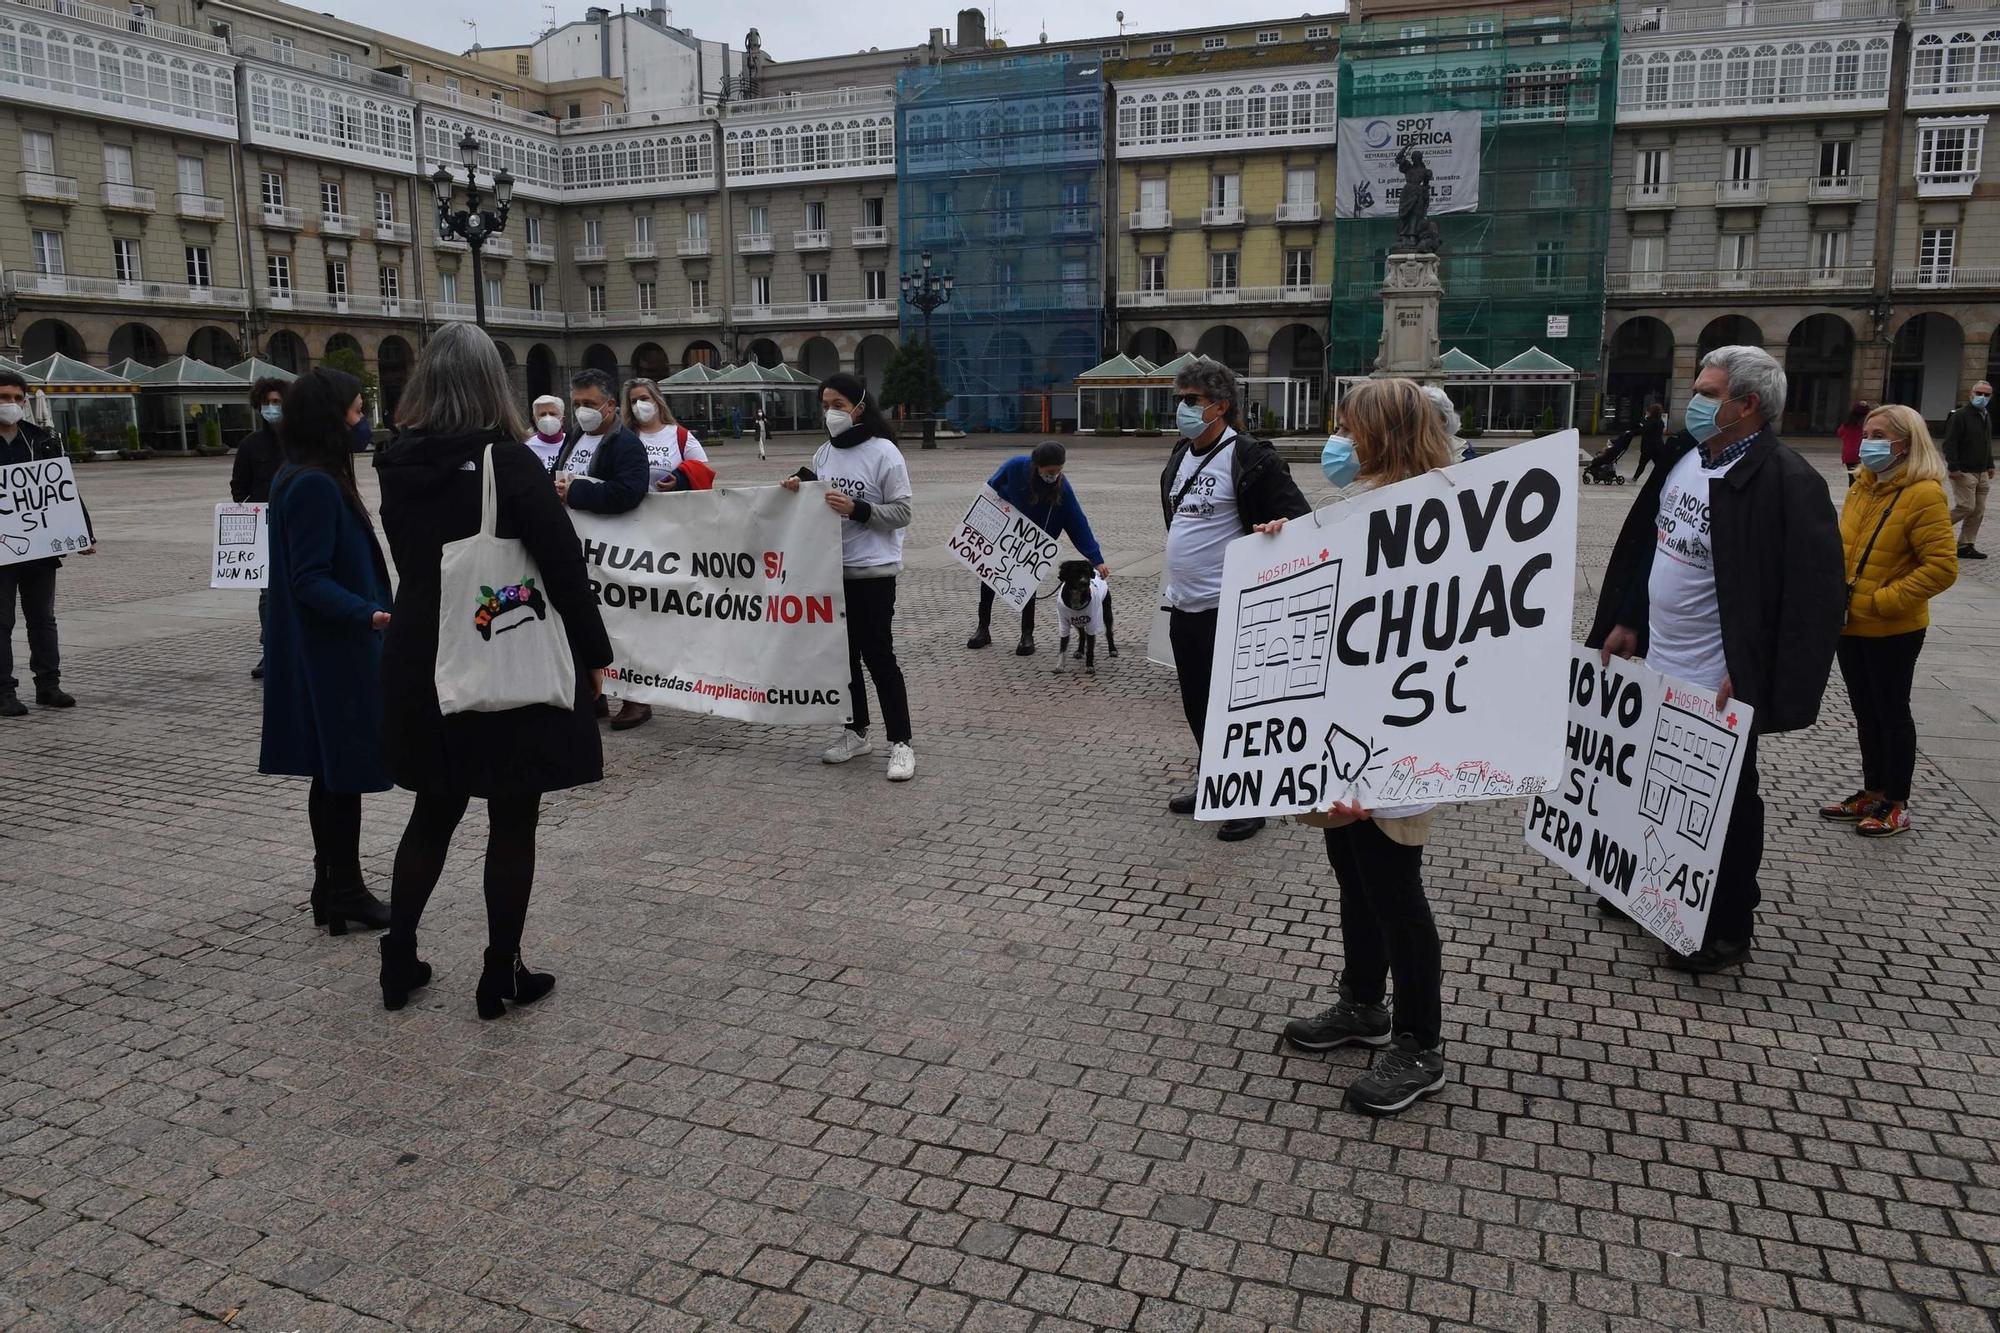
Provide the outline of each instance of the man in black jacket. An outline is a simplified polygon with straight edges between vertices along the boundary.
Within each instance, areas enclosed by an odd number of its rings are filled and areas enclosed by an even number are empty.
[[[576,423],[553,464],[557,494],[569,508],[599,514],[622,514],[637,508],[650,488],[649,462],[644,444],[619,420],[618,389],[611,376],[597,369],[583,369],[571,381],[571,402]],[[653,717],[650,705],[626,701],[613,713],[610,694],[600,694],[597,703],[599,715],[610,717],[613,730],[627,730],[643,724]]]
[[[1961,524],[1957,554],[1960,559],[1986,559],[1975,544],[1980,530],[1995,469],[1990,411],[1993,386],[1984,380],[1975,384],[1969,401],[1952,412],[1944,430],[1941,446],[1947,466],[1953,503],[1949,518],[1954,525]]]
[[[273,377],[263,377],[256,381],[250,392],[249,403],[259,423],[253,432],[237,445],[232,467],[230,487],[233,503],[269,504],[272,481],[283,461],[278,436],[286,381]],[[259,590],[260,647],[264,641],[268,604],[268,588]],[[263,679],[266,665],[261,657],[251,673],[253,679]]]
[[[18,698],[12,644],[17,597],[26,623],[37,705],[64,710],[75,706],[76,700],[61,689],[58,634],[54,611],[56,574],[63,561],[57,557],[0,565],[0,717],[24,717],[28,711]],[[0,465],[59,459],[64,455],[61,441],[54,433],[26,419],[27,387],[25,380],[13,371],[0,370]]]
[[[1180,438],[1161,475],[1161,501],[1167,529],[1166,565],[1170,631],[1185,714],[1199,749],[1204,737],[1226,546],[1242,535],[1311,511],[1284,462],[1269,444],[1241,433],[1241,393],[1235,372],[1210,358],[1201,358],[1182,370],[1175,381],[1176,417]],[[1216,836],[1225,841],[1247,840],[1266,825],[1262,816],[1222,822]],[[1197,805],[1197,789],[1192,787],[1169,800],[1171,812],[1190,815]]]
[[[1669,445],[1669,457],[1640,493],[1613,549],[1588,644],[1608,656],[1644,657],[1651,668],[1716,690],[1721,707],[1734,697],[1756,709],[1723,846],[1704,943],[1694,954],[1671,960],[1682,971],[1707,972],[1741,963],[1750,955],[1765,825],[1756,764],[1757,736],[1807,728],[1816,718],[1846,613],[1844,558],[1837,518],[1821,475],[1771,433],[1768,422],[1786,400],[1785,370],[1761,347],[1725,346],[1706,355],[1684,415],[1686,437]]]

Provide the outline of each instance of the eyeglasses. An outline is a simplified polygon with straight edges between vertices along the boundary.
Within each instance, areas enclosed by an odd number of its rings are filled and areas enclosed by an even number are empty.
[[[1207,399],[1199,393],[1188,393],[1175,396],[1177,404],[1193,407],[1202,407],[1207,405]]]

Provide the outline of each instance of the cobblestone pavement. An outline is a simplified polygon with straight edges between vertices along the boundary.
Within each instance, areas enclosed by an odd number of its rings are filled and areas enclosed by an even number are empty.
[[[1869,845],[1810,816],[1810,803],[1850,788],[1857,759],[1839,686],[1818,729],[1768,745],[1771,837],[1759,952],[1747,971],[1691,984],[1519,844],[1516,806],[1461,807],[1444,816],[1428,865],[1446,945],[1447,1090],[1397,1119],[1371,1123],[1338,1108],[1359,1054],[1289,1055],[1277,1031],[1332,983],[1339,938],[1316,838],[1290,823],[1237,847],[1161,808],[1192,759],[1169,677],[1142,660],[1157,551],[1156,448],[1089,444],[1072,469],[1116,567],[1125,652],[1087,681],[997,649],[967,654],[974,587],[939,551],[948,521],[1002,454],[963,446],[911,457],[920,501],[897,633],[917,712],[918,780],[891,788],[874,761],[831,770],[815,761],[824,736],[671,715],[608,741],[608,781],[549,802],[527,957],[561,977],[550,1000],[492,1024],[472,1012],[483,929],[475,834],[462,836],[424,934],[438,979],[401,1014],[379,1009],[373,938],[314,935],[303,912],[309,868],[301,783],[258,777],[252,602],[205,589],[205,510],[226,487],[224,463],[104,465],[83,478],[108,549],[63,571],[60,596],[79,711],[0,725],[0,1328],[25,1329],[1066,1329],[1993,1330],[2000,1299],[2000,1025],[1992,817],[1926,758],[1913,837]],[[1985,567],[1942,607],[1939,637],[1994,641]],[[1631,489],[1584,491],[1586,576],[1594,576]],[[406,798],[368,801],[365,863],[383,889]]]

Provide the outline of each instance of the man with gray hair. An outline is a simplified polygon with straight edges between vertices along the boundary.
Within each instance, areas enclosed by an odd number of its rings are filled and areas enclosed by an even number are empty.
[[[1170,611],[1170,634],[1185,714],[1199,748],[1204,736],[1226,547],[1252,530],[1275,531],[1287,520],[1311,511],[1284,462],[1269,444],[1241,433],[1241,393],[1236,375],[1226,366],[1204,356],[1180,371],[1175,384],[1177,443],[1161,475],[1161,499],[1167,528],[1165,601]],[[1265,826],[1263,817],[1226,820],[1216,834],[1224,841],[1248,839]],[[1192,786],[1169,800],[1170,812],[1192,814],[1198,799]]]
[[[1715,691],[1719,711],[1738,698],[1756,711],[1724,840],[1703,947],[1670,962],[1680,970],[1701,973],[1741,964],[1750,955],[1765,827],[1756,761],[1757,737],[1805,728],[1815,721],[1845,617],[1845,560],[1838,524],[1825,482],[1813,467],[1778,440],[1771,426],[1787,400],[1783,367],[1759,346],[1724,346],[1705,355],[1684,413],[1685,441],[1644,485],[1613,548],[1588,644],[1608,657],[1642,657],[1655,670]]]

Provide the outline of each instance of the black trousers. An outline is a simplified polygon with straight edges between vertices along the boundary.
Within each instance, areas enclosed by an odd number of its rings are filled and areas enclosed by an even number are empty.
[[[0,692],[13,692],[19,687],[14,672],[12,635],[16,621],[15,607],[17,598],[26,624],[31,675],[37,687],[53,687],[59,684],[60,666],[57,625],[54,610],[58,564],[53,560],[39,560],[0,567]]]
[[[895,607],[896,578],[844,579],[850,661],[851,731],[865,735],[870,722],[866,690],[867,678],[873,679],[881,710],[887,739],[890,744],[910,742],[912,731],[905,680],[895,655],[892,630]]]
[[[1717,878],[1705,941],[1743,941],[1753,937],[1755,912],[1761,901],[1761,887],[1758,879],[1764,845],[1765,811],[1757,765],[1757,737],[1747,737],[1745,756],[1718,867]]]
[[[982,582],[979,594],[978,625],[983,628],[989,628],[992,611],[996,601],[996,595],[993,589]],[[1024,637],[1032,635],[1035,621],[1036,600],[1031,598],[1021,612],[1021,632]]]
[[[308,798],[308,813],[316,860],[323,863],[328,873],[343,881],[358,880],[360,873],[359,841],[362,815],[362,799],[359,793],[337,793],[327,787],[323,779],[316,777],[311,780]]]
[[[490,948],[510,955],[519,951],[535,873],[539,794],[488,799],[489,830],[484,865],[484,884]],[[458,795],[419,793],[395,859],[390,904],[390,938],[414,946],[420,919],[443,870],[453,834],[468,809],[469,798]]]
[[[1864,789],[1881,793],[1891,801],[1908,802],[1916,758],[1916,728],[1910,707],[1915,668],[1927,632],[1919,630],[1901,634],[1877,637],[1843,635],[1838,641],[1838,660],[1855,716],[1862,761]]]
[[[1188,612],[1175,609],[1170,612],[1170,640],[1175,659],[1184,712],[1199,750],[1203,741],[1219,611]]]
[[[1341,994],[1358,1003],[1381,1004],[1391,974],[1394,978],[1393,1022],[1394,1032],[1411,1036],[1426,1051],[1439,1045],[1441,1038],[1441,942],[1421,881],[1423,848],[1395,843],[1375,822],[1365,820],[1325,831],[1327,855],[1339,886],[1344,956]]]

